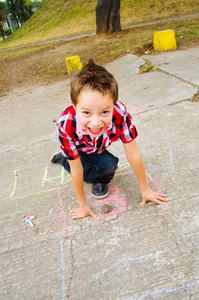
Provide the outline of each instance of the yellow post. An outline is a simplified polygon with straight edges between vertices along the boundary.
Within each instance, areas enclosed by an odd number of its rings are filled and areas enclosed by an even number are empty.
[[[76,55],[75,56],[67,57],[65,59],[66,64],[69,77],[74,73],[79,71],[81,70],[83,66],[80,61],[80,57]]]
[[[159,31],[154,33],[153,44],[155,50],[165,51],[170,50],[176,49],[176,44],[175,35],[173,30],[166,30],[164,31]]]

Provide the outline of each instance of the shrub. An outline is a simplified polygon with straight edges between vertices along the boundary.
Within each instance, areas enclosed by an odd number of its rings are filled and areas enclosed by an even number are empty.
[[[9,28],[5,30],[5,36],[8,36],[12,34],[12,32],[11,28]]]

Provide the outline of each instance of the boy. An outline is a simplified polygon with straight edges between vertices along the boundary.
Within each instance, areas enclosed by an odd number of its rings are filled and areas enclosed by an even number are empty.
[[[71,99],[72,103],[63,111],[57,123],[57,131],[60,143],[61,152],[54,155],[51,160],[52,163],[61,163],[67,171],[71,172],[74,187],[79,204],[79,208],[71,211],[70,216],[74,219],[83,218],[89,215],[95,218],[95,214],[91,210],[86,201],[84,190],[83,182],[93,183],[92,190],[92,195],[98,199],[106,197],[108,193],[108,184],[113,177],[118,164],[118,158],[109,153],[106,149],[111,143],[119,139],[122,140],[127,159],[136,175],[139,183],[142,197],[142,201],[139,205],[143,205],[148,201],[152,201],[159,204],[164,204],[167,200],[166,195],[155,192],[149,188],[146,178],[144,166],[140,155],[136,146],[135,140],[137,132],[133,121],[125,106],[118,99],[118,86],[117,82],[112,75],[103,67],[95,64],[93,60],[89,60],[88,64],[83,67],[81,71],[74,75],[71,81]]]

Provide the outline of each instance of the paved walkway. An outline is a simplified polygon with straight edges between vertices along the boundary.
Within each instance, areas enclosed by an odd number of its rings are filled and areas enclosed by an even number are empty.
[[[20,89],[2,98],[0,103],[1,123],[1,173],[0,177],[1,195],[1,214],[0,218],[1,240],[1,278],[0,299],[7,299],[126,299],[199,299],[199,202],[198,181],[199,149],[198,129],[199,103],[190,101],[198,92],[199,64],[199,48],[180,51],[170,52],[154,56],[145,56],[141,58],[132,55],[128,55],[106,66],[116,77],[120,86],[120,100],[124,102],[133,116],[139,133],[137,144],[144,160],[149,185],[156,190],[166,191],[170,200],[167,206],[160,206],[150,203],[142,207],[138,206],[141,200],[138,183],[125,158],[122,145],[119,141],[109,148],[120,159],[119,168],[109,187],[111,195],[105,200],[95,201],[91,194],[91,185],[85,184],[87,198],[92,208],[98,215],[97,219],[89,218],[73,221],[68,216],[69,210],[76,207],[77,203],[70,176],[58,165],[49,164],[50,156],[59,149],[55,133],[55,122],[61,111],[69,102],[69,81],[62,82],[49,86],[26,90]],[[148,59],[159,67],[158,71],[139,75],[139,66],[145,63],[144,59]],[[36,216],[33,220],[34,227],[22,222],[23,218],[28,215]],[[111,205],[112,211],[105,216],[102,207],[105,203]]]

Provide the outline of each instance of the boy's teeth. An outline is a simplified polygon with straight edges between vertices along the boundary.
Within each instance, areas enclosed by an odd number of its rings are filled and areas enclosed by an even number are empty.
[[[90,130],[94,132],[95,130],[96,132],[100,130],[101,129],[92,129]]]

